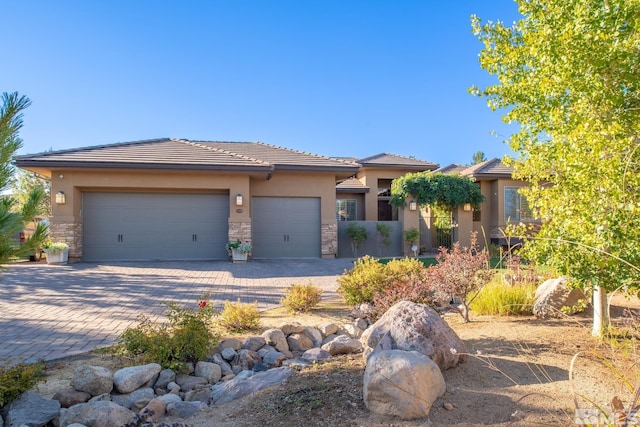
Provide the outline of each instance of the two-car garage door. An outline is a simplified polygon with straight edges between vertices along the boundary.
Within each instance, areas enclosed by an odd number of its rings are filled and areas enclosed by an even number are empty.
[[[227,254],[225,247],[228,237],[229,198],[227,194],[127,193],[115,193],[87,192],[83,195],[83,245],[84,259],[88,261],[123,260],[188,260],[227,259]]]

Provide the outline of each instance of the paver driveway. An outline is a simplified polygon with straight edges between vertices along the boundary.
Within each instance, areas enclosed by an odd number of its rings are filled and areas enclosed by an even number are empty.
[[[43,263],[15,263],[0,273],[0,360],[16,360],[21,357],[23,361],[52,360],[85,352],[114,343],[121,332],[142,314],[155,318],[165,313],[161,301],[171,301],[184,305],[194,305],[198,297],[207,291],[218,308],[226,301],[257,302],[261,310],[277,306],[287,287],[293,283],[307,283],[311,281],[324,290],[324,297],[335,296],[336,276],[352,266],[352,260],[347,259],[313,260],[253,260],[246,264],[235,264],[223,261],[207,262],[158,262],[101,264],[80,263],[64,266],[50,266]]]

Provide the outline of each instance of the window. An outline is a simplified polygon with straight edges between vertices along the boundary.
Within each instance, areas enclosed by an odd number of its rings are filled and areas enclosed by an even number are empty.
[[[533,219],[531,210],[525,197],[521,195],[518,191],[521,187],[505,187],[505,200],[504,202],[505,222],[509,222],[532,221]]]
[[[357,201],[354,199],[336,199],[336,219],[339,221],[353,221],[357,220]]]

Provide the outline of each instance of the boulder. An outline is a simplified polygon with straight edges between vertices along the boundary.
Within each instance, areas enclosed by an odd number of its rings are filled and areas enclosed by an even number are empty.
[[[287,341],[290,351],[306,351],[314,346],[312,341],[309,337],[302,333],[293,333],[287,337]]]
[[[331,354],[327,351],[323,349],[317,347],[308,350],[300,357],[310,362],[321,362],[327,360],[331,358]],[[360,346],[361,349],[361,343]]]
[[[297,322],[293,322],[289,323],[286,323],[279,326],[279,329],[283,332],[285,336],[288,336],[295,333],[302,333],[304,330],[304,326]]]
[[[149,388],[141,388],[137,389],[130,393],[122,394],[112,393],[111,400],[115,403],[128,409],[132,409],[132,408],[136,402],[143,402],[139,409],[145,406],[151,400],[155,397],[153,389]]]
[[[209,382],[206,378],[202,377],[181,374],[176,376],[176,382],[179,386],[181,391],[188,391],[197,389],[207,385]]]
[[[166,404],[161,400],[157,398],[153,398],[139,413],[140,417],[143,421],[150,422],[158,422],[164,415],[166,411]]]
[[[179,395],[173,394],[167,394],[156,398],[162,401],[167,407],[170,403],[174,403],[182,401],[182,400]]]
[[[271,351],[263,356],[262,361],[264,364],[270,368],[277,367],[281,366],[284,361],[288,359],[288,356],[278,351]]]
[[[326,323],[322,324],[317,327],[323,336],[325,338],[330,335],[335,334],[338,330],[338,325],[334,323]]]
[[[220,404],[227,403],[244,396],[273,386],[282,384],[288,379],[292,372],[291,368],[285,367],[279,367],[262,372],[254,373],[250,371],[245,371],[240,375],[229,381],[217,384],[213,387],[210,395],[212,404]]]
[[[223,349],[221,353],[220,354],[222,358],[226,361],[231,361],[236,357],[237,353],[233,348],[228,347],[228,348]]]
[[[362,350],[363,346],[361,341],[355,338],[351,338],[345,335],[339,335],[334,339],[327,343],[322,345],[321,349],[326,351],[333,356],[341,354],[347,354],[356,353]]]
[[[376,322],[363,333],[361,340],[364,346],[363,356],[367,358],[373,351],[395,349],[409,351],[417,351],[425,355],[437,363],[442,371],[456,366],[465,360],[466,347],[463,342],[437,312],[426,305],[418,304],[408,301],[401,301],[393,306]]]
[[[6,405],[3,410],[5,418],[4,419],[7,427],[16,427],[24,425],[35,427],[43,427],[58,415],[61,406],[59,401],[51,399],[47,399],[32,391],[26,391],[13,401]]]
[[[71,381],[71,385],[75,390],[88,393],[92,396],[96,396],[105,393],[110,393],[113,388],[113,380],[114,374],[108,369],[100,366],[80,365],[74,371]]]
[[[200,401],[191,401],[189,402],[182,402],[170,403],[167,407],[167,413],[172,416],[183,418],[188,418],[195,415],[199,411],[207,407],[207,405]]]
[[[146,365],[126,367],[116,371],[113,377],[113,383],[116,390],[120,393],[129,393],[152,381],[154,382],[162,369],[160,365],[156,363],[152,363]]]
[[[353,338],[359,338],[361,337],[364,330],[360,328],[354,323],[355,324],[348,324],[344,326],[344,328],[349,336]]]
[[[221,368],[222,376],[226,376],[227,375],[232,374],[232,369],[230,364],[225,360],[224,360],[220,354],[215,354],[210,360],[214,363],[218,364]]]
[[[233,362],[233,365],[242,369],[240,370],[251,370],[257,362],[261,362],[261,357],[254,351],[247,349],[243,349],[238,352],[236,357]]]
[[[313,347],[320,347],[322,343],[323,338],[322,334],[319,329],[309,326],[305,326],[303,333],[305,335],[312,341],[313,345]]]
[[[137,419],[137,415],[132,411],[113,402],[107,401],[99,401],[95,402],[89,402],[75,405],[68,409],[60,416],[59,423],[60,427],[65,427],[74,423],[78,423],[90,427],[118,427],[132,423],[131,425],[136,425]]]
[[[256,352],[267,343],[264,337],[260,336],[250,336],[252,337],[247,337],[244,341],[242,345],[242,349],[247,349]]]
[[[220,341],[217,347],[218,351],[218,352],[222,352],[225,348],[231,348],[236,351],[240,350],[242,347],[242,343],[238,338],[234,338],[232,337],[230,338],[226,338]]]
[[[391,350],[384,350],[373,353],[368,359],[363,381],[363,396],[366,407],[373,413],[397,416],[405,420],[410,420],[427,417],[434,401],[446,392],[446,385],[441,372],[436,363],[423,354],[415,351]]]
[[[60,390],[55,393],[52,398],[60,402],[61,407],[67,408],[76,404],[80,403],[84,403],[88,401],[91,397],[90,393],[74,390],[76,389],[63,389],[65,390]]]
[[[214,363],[208,362],[200,361],[196,363],[195,374],[196,376],[205,378],[210,384],[214,384],[219,381],[222,376],[222,371],[220,366]]]
[[[174,371],[170,369],[165,369],[161,370],[157,379],[155,383],[154,387],[158,388],[159,387],[165,389],[167,389],[168,384],[173,381],[175,381],[175,379],[176,375]]]
[[[271,345],[278,351],[288,351],[289,347],[285,335],[281,329],[273,328],[274,329],[269,329],[262,334],[265,339],[267,345]]]
[[[541,318],[550,317],[562,317],[565,315],[562,311],[563,306],[570,308],[577,305],[579,300],[587,298],[581,289],[572,289],[567,286],[567,277],[560,277],[560,278],[545,280],[537,289],[535,295],[535,300],[533,306],[533,314],[537,317]]]

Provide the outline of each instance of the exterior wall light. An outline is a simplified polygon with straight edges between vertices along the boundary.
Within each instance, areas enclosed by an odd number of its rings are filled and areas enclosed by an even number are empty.
[[[463,210],[468,212],[472,210],[472,207],[470,203],[466,203],[465,205],[464,203]]]
[[[243,198],[242,194],[238,193],[236,196],[236,201],[235,199],[236,206],[242,206],[243,204]]]
[[[413,200],[409,202],[409,210],[412,211],[416,211],[417,209],[417,205],[416,201]]]
[[[66,202],[66,197],[64,193],[65,192],[59,191],[55,196],[55,203],[60,205],[64,205]]]

